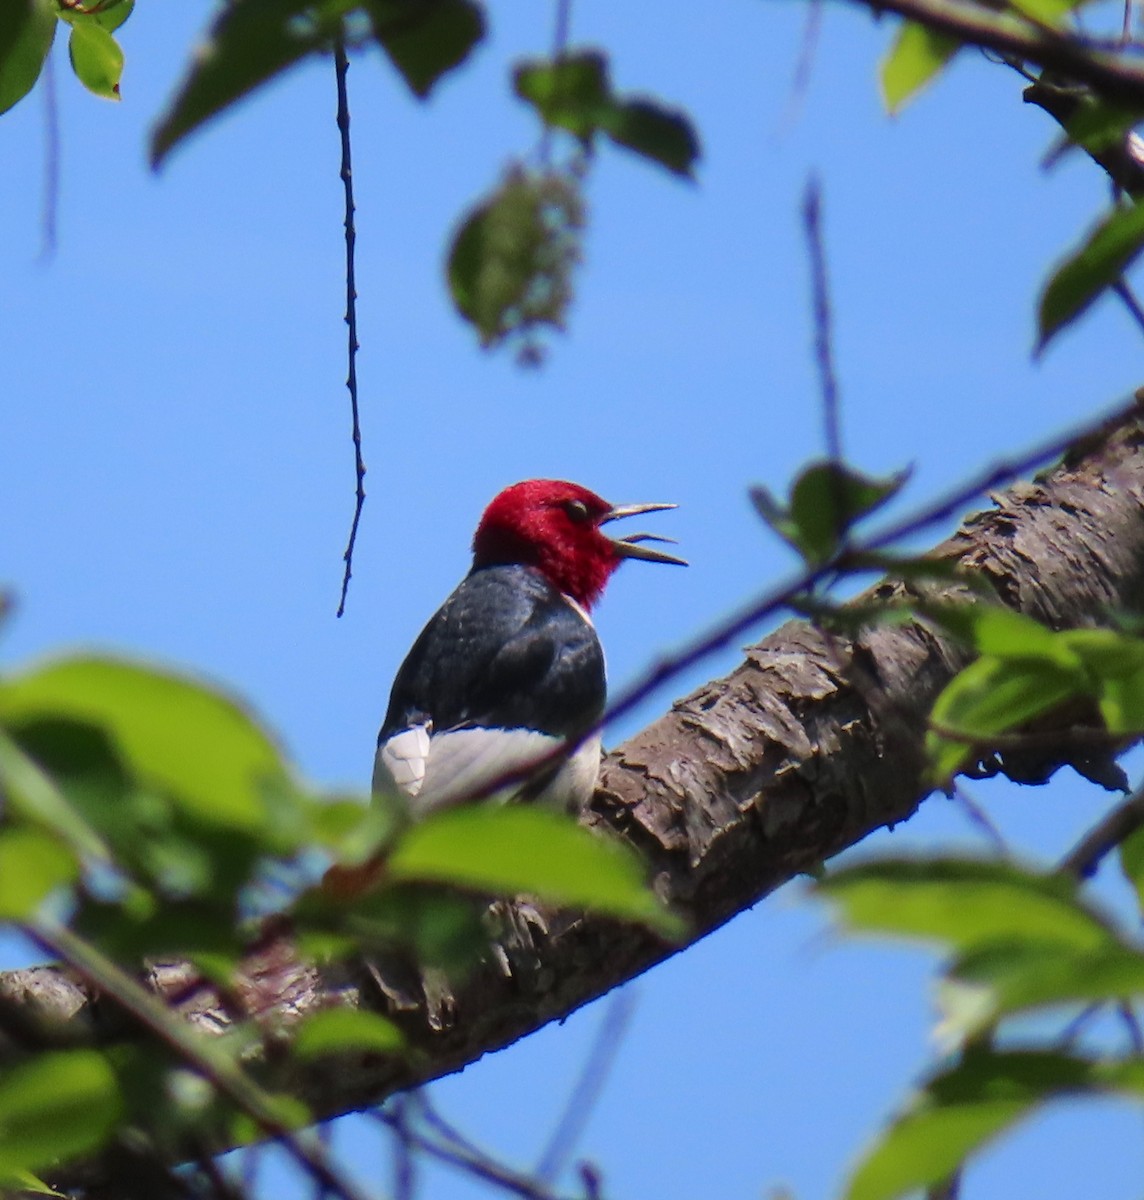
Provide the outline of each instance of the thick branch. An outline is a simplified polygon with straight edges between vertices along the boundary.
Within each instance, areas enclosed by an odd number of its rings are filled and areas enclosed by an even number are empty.
[[[935,696],[964,662],[964,655],[921,624],[875,628],[855,638],[825,635],[797,621],[786,625],[749,650],[736,671],[699,689],[608,757],[589,820],[625,835],[647,855],[659,892],[689,918],[696,940],[801,872],[886,825],[906,819],[924,797],[922,741],[926,714]],[[327,1116],[375,1104],[397,1089],[456,1070],[581,1006],[676,951],[642,930],[601,919],[544,914],[524,907],[509,912],[511,930],[497,957],[454,993],[390,966],[358,967],[323,976],[298,962],[282,941],[253,958],[235,990],[246,1013],[273,1023],[324,1003],[362,1004],[384,1011],[400,1022],[417,1053],[405,1061],[363,1056],[293,1082],[317,1115]],[[1039,482],[1020,484],[993,498],[997,507],[971,518],[933,553],[991,580],[1005,602],[1058,628],[1099,623],[1112,608],[1141,608],[1144,578],[1144,421],[1136,420],[1076,451]],[[0,975],[0,1011],[16,1005],[101,1031],[100,1013],[80,985],[50,967]],[[223,1029],[235,1016],[206,989],[187,989],[185,968],[156,968],[151,982],[203,1029]],[[1067,759],[1067,751],[1048,760],[1044,775]],[[875,592],[891,597],[898,585],[884,585]],[[0,1050],[10,1025],[0,1022]]]

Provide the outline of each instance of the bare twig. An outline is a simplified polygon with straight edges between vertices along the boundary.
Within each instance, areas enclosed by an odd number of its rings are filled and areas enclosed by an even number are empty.
[[[566,55],[570,37],[571,0],[555,0],[555,17],[551,56],[553,64],[559,64]],[[553,126],[546,120],[543,125],[537,155],[540,162],[545,168],[550,167],[552,154]],[[558,77],[557,87],[561,85]]]
[[[54,256],[57,246],[60,175],[60,132],[59,111],[53,54],[49,53],[45,60],[42,73],[44,84],[44,191],[42,216],[40,257],[42,261],[50,259]]]
[[[532,1177],[513,1170],[481,1151],[465,1148],[464,1139],[454,1140],[450,1138],[448,1144],[427,1136],[407,1126],[405,1134],[410,1147],[424,1153],[442,1163],[455,1168],[524,1200],[557,1200],[556,1194],[541,1182]],[[391,1129],[395,1126],[395,1116],[384,1110],[376,1110],[371,1114],[378,1122]]]
[[[340,175],[344,191],[345,262],[347,347],[348,366],[346,384],[350,398],[355,466],[355,505],[349,536],[343,556],[344,570],[337,616],[343,616],[352,570],[352,559],[365,499],[364,480],[366,472],[362,451],[356,361],[359,345],[357,335],[355,263],[356,234],[347,78],[349,64],[344,37],[338,36],[334,49],[337,90],[337,125],[340,135],[341,152]]]
[[[630,1020],[634,1005],[634,993],[630,990],[619,990],[614,995],[602,1019],[595,1039],[573,1091],[534,1172],[536,1178],[545,1183],[554,1184],[565,1167],[598,1100]]]
[[[1121,278],[1112,285],[1112,289],[1120,298],[1142,332],[1144,332],[1144,311],[1130,286],[1125,279]]]
[[[1144,1033],[1141,1029],[1140,1023],[1132,1006],[1127,1000],[1122,1000],[1117,1007],[1118,1013],[1126,1029],[1133,1054],[1139,1056],[1144,1055]]]
[[[791,84],[791,88],[782,125],[791,126],[799,116],[804,98],[809,89],[815,56],[820,40],[825,0],[809,0],[806,9],[806,17],[799,51]]]
[[[1072,876],[1081,881],[1093,875],[1106,855],[1144,824],[1144,788],[1141,788],[1109,811],[1077,844],[1062,860],[1057,868],[1058,873]]]
[[[822,226],[821,188],[817,177],[812,174],[806,186],[803,201],[803,216],[811,267],[815,359],[819,373],[827,456],[834,462],[842,462],[842,452],[837,382],[833,363],[830,303]]]
[[[1010,851],[1005,839],[984,808],[975,800],[962,783],[958,782],[953,791],[953,799],[961,808],[971,823],[983,833],[1001,855],[1008,855]]]
[[[416,1184],[415,1163],[409,1125],[409,1096],[402,1094],[394,1098],[391,1107],[392,1122],[389,1127],[394,1138],[393,1200],[412,1200]]]

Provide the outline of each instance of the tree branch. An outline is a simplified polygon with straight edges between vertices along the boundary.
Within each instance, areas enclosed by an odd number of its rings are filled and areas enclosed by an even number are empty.
[[[657,891],[687,918],[695,941],[782,884],[872,832],[907,818],[927,794],[922,746],[929,707],[968,654],[922,624],[876,627],[851,638],[793,621],[752,647],[732,674],[703,686],[607,757],[588,820],[625,836],[645,853]],[[185,967],[154,966],[150,983],[165,999],[181,994],[180,1010],[194,1026],[215,1032],[246,1016],[278,1024],[317,1005],[358,1004],[384,1012],[401,1025],[414,1052],[405,1058],[348,1055],[308,1070],[292,1085],[319,1119],[376,1104],[395,1091],[455,1070],[574,1010],[679,950],[639,928],[596,917],[550,913],[504,905],[508,933],[484,967],[451,992],[391,963],[355,964],[322,972],[298,960],[285,941],[266,945],[250,958],[232,989],[241,1011],[203,987],[187,993]],[[932,554],[992,582],[1004,602],[1057,628],[1098,624],[1113,610],[1138,605],[1144,582],[1144,420],[1138,414],[1079,447],[1052,471],[994,497],[995,508],[972,517]],[[0,975],[0,1003],[21,1004],[37,1015],[90,1026],[98,1039],[97,1005],[83,986],[51,967]],[[1063,740],[1046,750],[1046,776],[1077,752]],[[874,599],[902,599],[907,585],[889,582],[872,589]]]

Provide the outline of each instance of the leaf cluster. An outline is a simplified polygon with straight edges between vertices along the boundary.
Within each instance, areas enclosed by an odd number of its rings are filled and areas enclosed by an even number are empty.
[[[240,703],[203,680],[123,659],[87,656],[62,659],[0,679],[0,917],[62,955],[143,1025],[150,1038],[101,1051],[36,1043],[0,1070],[0,1179],[12,1185],[128,1134],[165,1155],[221,1126],[238,1142],[309,1122],[304,1106],[277,1091],[282,1068],[253,1070],[247,1062],[261,1034],[240,1024],[224,1038],[204,1038],[140,990],[131,977],[145,959],[185,961],[226,990],[269,914],[305,954],[347,956],[369,947],[406,954],[454,973],[465,971],[488,946],[487,896],[527,893],[546,903],[592,909],[673,934],[679,925],[645,886],[643,864],[626,845],[588,832],[566,816],[533,809],[475,806],[442,813],[413,827],[396,798],[324,797],[305,786],[261,723]],[[312,1015],[292,1034],[293,1053],[301,1062],[339,1053],[403,1054],[403,1037],[393,1024],[370,1012],[341,1009]],[[345,900],[319,879],[331,862],[337,870],[365,869],[369,886]]]

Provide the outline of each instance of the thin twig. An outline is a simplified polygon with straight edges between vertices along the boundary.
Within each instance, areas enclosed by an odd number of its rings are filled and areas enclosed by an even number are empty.
[[[1072,876],[1081,882],[1093,875],[1106,855],[1136,830],[1144,825],[1144,788],[1140,788],[1130,796],[1110,810],[1095,826],[1091,828],[1061,861],[1056,869],[1059,874]]]
[[[582,1134],[585,1125],[598,1101],[631,1017],[634,1005],[634,993],[628,989],[621,989],[615,993],[601,1021],[594,1041],[575,1086],[534,1172],[536,1179],[551,1185],[558,1179]]]
[[[1120,298],[1140,329],[1144,333],[1144,311],[1130,286],[1125,279],[1121,278],[1112,284],[1112,289]]]
[[[551,58],[553,65],[559,65],[566,55],[570,36],[571,0],[555,0],[555,14]],[[538,150],[538,158],[543,167],[547,169],[551,166],[551,152],[554,127],[545,119],[542,129]],[[557,88],[561,87],[561,78],[557,76]],[[554,103],[559,101],[560,96],[553,97]]]
[[[394,1200],[413,1200],[416,1185],[415,1162],[409,1124],[409,1097],[403,1094],[396,1097],[391,1105],[393,1121],[390,1127],[394,1137],[394,1169],[393,1190]]]
[[[937,722],[929,721],[928,729],[947,740],[963,743],[973,754],[994,751],[1032,751],[1061,748],[1066,746],[1108,748],[1130,741],[1135,735],[1128,733],[1112,733],[1106,729],[1082,726],[1074,726],[1064,729],[1039,730],[1020,732],[1001,732],[975,737],[953,727]]]
[[[806,10],[806,17],[785,113],[781,123],[782,128],[794,125],[800,114],[804,98],[809,89],[815,57],[820,40],[825,0],[809,0]]]
[[[60,132],[58,99],[53,55],[49,53],[45,60],[42,73],[44,84],[44,144],[45,148],[44,167],[44,192],[42,214],[40,260],[45,261],[53,258],[57,247],[60,165]]]
[[[256,1122],[266,1135],[280,1143],[297,1163],[327,1191],[346,1200],[369,1200],[350,1180],[335,1169],[319,1146],[309,1144],[282,1122],[269,1096],[220,1048],[204,1040],[184,1022],[98,950],[63,926],[45,919],[26,926],[24,931],[53,957],[64,961],[93,992],[109,998],[127,1015],[201,1075],[212,1086]]]
[[[1144,1055],[1144,1035],[1135,1011],[1129,1001],[1121,1000],[1116,1009],[1127,1031],[1132,1053],[1138,1056]]]
[[[444,1164],[453,1167],[525,1200],[557,1200],[556,1194],[539,1181],[505,1166],[483,1152],[466,1150],[458,1143],[451,1141],[446,1145],[411,1128],[407,1128],[406,1135],[411,1146]],[[370,1115],[381,1124],[392,1129],[395,1122],[393,1115],[383,1110],[374,1110]]]
[[[355,505],[349,536],[343,556],[344,570],[339,603],[336,615],[340,618],[344,614],[348,588],[352,574],[353,553],[365,499],[364,480],[366,472],[362,450],[356,363],[358,349],[356,304],[355,253],[356,234],[347,78],[349,64],[343,35],[335,40],[334,52],[337,89],[337,123],[341,146],[340,177],[343,184],[344,196],[345,263],[347,348],[348,366],[346,384],[350,398],[355,466]]]
[[[805,188],[802,211],[811,267],[815,359],[819,373],[827,457],[837,463],[842,461],[842,453],[838,391],[832,349],[831,313],[822,227],[822,210],[821,189],[817,176],[812,175]]]
[[[1008,856],[1010,852],[1005,839],[984,808],[975,800],[962,783],[958,782],[953,789],[953,799],[961,808],[971,823],[982,832],[1002,856]]]

